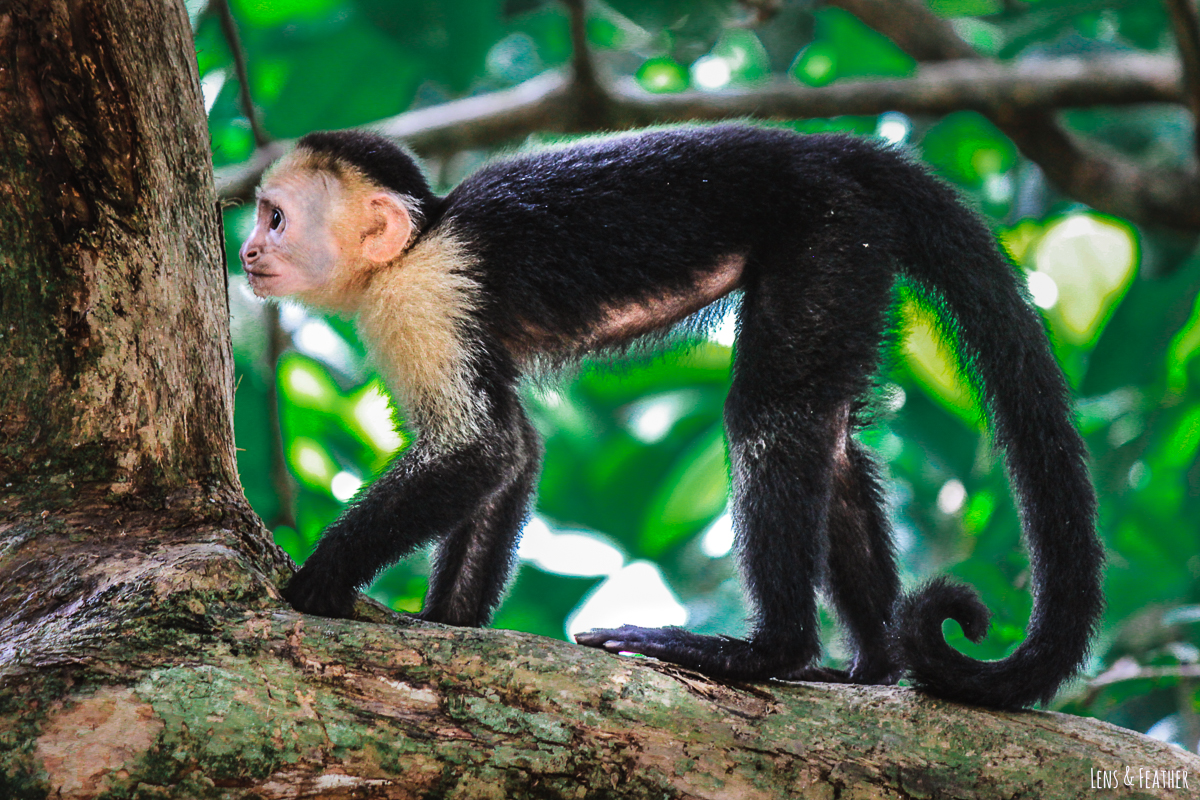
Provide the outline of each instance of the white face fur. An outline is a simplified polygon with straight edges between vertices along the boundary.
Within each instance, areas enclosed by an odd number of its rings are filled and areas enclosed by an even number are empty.
[[[307,171],[290,171],[278,179],[269,179],[258,195],[255,227],[241,248],[241,260],[252,289],[259,297],[296,295],[319,289],[326,281],[342,254],[333,233],[330,219],[342,192],[339,181],[324,174]]]
[[[265,182],[258,194],[255,226],[240,250],[241,260],[253,292],[260,297],[295,296],[306,303],[336,310],[354,310],[358,293],[374,269],[401,256],[413,232],[412,219],[404,198],[354,178],[343,181],[329,172],[305,167],[303,153],[287,157]]]

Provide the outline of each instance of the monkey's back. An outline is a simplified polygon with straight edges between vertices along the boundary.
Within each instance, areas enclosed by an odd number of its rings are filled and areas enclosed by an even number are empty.
[[[691,292],[703,277],[731,259],[743,259],[749,277],[761,249],[802,240],[835,203],[840,213],[853,213],[863,191],[846,171],[830,167],[840,153],[881,157],[890,162],[904,161],[866,141],[844,136],[802,136],[786,130],[734,125],[659,130],[587,141],[498,161],[473,174],[446,197],[432,219],[431,234],[450,232],[464,241],[479,266],[475,274],[492,306],[483,311],[503,339],[521,338],[517,327],[531,322],[551,336],[568,341],[594,331],[604,310]]]

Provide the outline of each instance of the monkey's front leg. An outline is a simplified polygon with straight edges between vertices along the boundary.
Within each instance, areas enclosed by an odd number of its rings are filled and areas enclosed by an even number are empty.
[[[521,412],[506,419],[491,419],[487,428],[469,443],[445,452],[433,450],[419,441],[350,505],[338,520],[327,529],[314,552],[283,590],[283,595],[298,611],[332,617],[349,616],[358,590],[374,579],[381,570],[434,539],[446,538],[431,585],[431,600],[435,600],[440,576],[455,573],[450,606],[457,610],[462,604],[452,599],[473,593],[490,598],[489,610],[502,590],[516,539],[532,479],[526,479],[523,493],[515,478],[529,474],[531,461],[536,472],[536,441],[529,445],[530,429]],[[428,608],[424,618],[456,624],[481,624],[482,618],[450,611],[432,614]],[[487,517],[492,504],[502,501],[509,510],[503,521]],[[496,561],[498,568],[478,563],[480,556]],[[459,563],[450,564],[458,553]],[[464,538],[470,546],[461,549]]]
[[[540,468],[542,448],[539,436],[522,412],[515,426],[521,434],[505,445],[507,457],[495,467],[495,476],[499,483],[496,490],[482,500],[463,524],[449,534],[440,544],[434,562],[423,610],[418,616],[425,620],[461,626],[486,626],[502,597],[515,561],[517,541],[528,515]]]

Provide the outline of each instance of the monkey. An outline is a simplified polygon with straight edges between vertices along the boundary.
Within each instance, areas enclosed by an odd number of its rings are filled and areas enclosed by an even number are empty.
[[[906,677],[920,690],[949,700],[1006,710],[1047,702],[1083,664],[1103,607],[1095,499],[1083,441],[1073,425],[1067,385],[1019,274],[982,220],[947,186],[902,151],[876,140],[837,134],[801,135],[779,127],[728,124],[659,128],[587,139],[496,159],[439,197],[412,155],[381,135],[351,131],[310,133],[267,174],[258,193],[255,226],[239,252],[249,284],[260,297],[292,296],[308,306],[353,317],[372,358],[416,433],[415,440],[329,527],[282,593],[298,612],[348,617],[358,593],[380,570],[435,540],[437,545],[421,619],[458,626],[485,626],[505,591],[540,469],[543,447],[518,395],[523,376],[545,363],[567,364],[669,331],[736,291],[740,293],[731,383],[724,412],[738,558],[754,617],[746,639],[628,626],[576,634],[579,645],[650,656],[729,681],[808,680],[887,685]],[[972,588],[939,578],[906,593],[901,587],[879,468],[855,433],[864,423],[901,280],[933,305],[985,408],[996,447],[1003,451],[1030,556],[1034,605],[1025,639],[1009,656],[990,663],[969,658],[944,641],[942,621],[954,619],[973,642],[985,636],[990,612]],[[826,592],[848,632],[854,656],[845,670],[820,666],[817,591]]]

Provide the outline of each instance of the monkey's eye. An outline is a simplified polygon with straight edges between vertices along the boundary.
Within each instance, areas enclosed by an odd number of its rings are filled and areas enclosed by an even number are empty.
[[[274,209],[271,215],[270,226],[270,230],[275,230],[279,229],[283,222],[283,213],[278,209]]]

